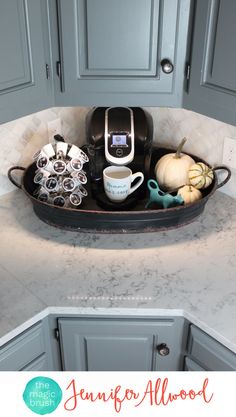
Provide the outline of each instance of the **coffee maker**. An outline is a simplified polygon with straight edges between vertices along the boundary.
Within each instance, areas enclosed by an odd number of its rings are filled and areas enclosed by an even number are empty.
[[[126,201],[122,203],[122,207],[127,208],[135,205],[138,200],[145,198],[146,192],[146,180],[149,179],[153,136],[153,125],[152,118],[144,109],[137,107],[98,107],[93,109],[87,116],[86,125],[88,145],[87,146],[89,158],[89,173],[92,195],[97,201],[101,205],[105,208],[112,208],[112,203],[109,203],[103,192],[103,169],[110,165],[127,166],[131,169],[133,173],[140,171],[144,174],[144,182]]]

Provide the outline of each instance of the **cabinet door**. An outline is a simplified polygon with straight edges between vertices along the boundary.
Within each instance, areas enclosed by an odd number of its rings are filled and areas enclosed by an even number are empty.
[[[63,93],[56,93],[56,103],[70,105],[159,105],[176,105],[181,103],[183,84],[184,63],[189,9],[189,0],[129,0],[70,0],[58,0],[59,32],[61,59],[61,85]],[[168,74],[162,71],[161,61],[166,58],[174,64],[174,71]]]
[[[236,355],[217,341],[193,325],[191,325],[188,346],[188,355],[206,370],[213,371],[236,371]]]
[[[65,319],[59,319],[59,329],[62,357],[63,369],[67,371],[127,371],[176,370],[180,369],[182,337],[183,335],[183,321],[171,319],[153,320],[148,319],[144,320],[116,319]],[[169,354],[166,356],[159,355],[157,348],[160,343],[166,343],[169,348]]]
[[[189,89],[184,98],[184,105],[185,107],[229,123],[236,124],[236,78],[235,74],[236,62],[235,44],[236,34],[236,4],[235,0],[196,0],[196,4],[193,37]]]
[[[0,3],[0,55],[1,59],[0,72],[0,123],[38,110],[52,105],[52,90],[51,81],[47,79],[46,65],[50,66],[50,57],[48,53],[49,45],[49,40],[47,36],[47,0],[2,0]]]

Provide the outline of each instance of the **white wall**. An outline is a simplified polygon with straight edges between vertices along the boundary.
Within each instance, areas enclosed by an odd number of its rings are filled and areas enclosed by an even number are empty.
[[[62,132],[67,142],[75,143],[79,145],[85,142],[85,124],[86,114],[91,109],[82,107],[54,108],[30,115],[26,117],[4,124],[0,125],[0,196],[15,189],[7,177],[7,171],[10,166],[17,164],[25,166],[29,165],[32,161],[32,155],[48,141],[47,136],[47,122],[60,117],[62,121]],[[154,122],[154,139],[158,144],[170,147],[176,148],[178,143],[184,136],[188,139],[185,145],[184,150],[202,158],[211,165],[218,165],[222,163],[223,142],[226,136],[236,139],[236,127],[206,117],[196,113],[181,109],[163,108],[146,108],[152,115]],[[236,198],[236,172],[233,172],[232,180],[220,190]]]

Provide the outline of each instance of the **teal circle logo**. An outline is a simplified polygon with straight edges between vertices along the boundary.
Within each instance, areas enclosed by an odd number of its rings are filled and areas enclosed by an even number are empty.
[[[60,387],[57,382],[50,378],[46,377],[39,376],[32,379],[28,382],[25,388],[23,395],[23,399],[27,407],[32,411],[37,414],[42,415],[49,414],[55,411],[61,401],[62,397],[62,391]]]

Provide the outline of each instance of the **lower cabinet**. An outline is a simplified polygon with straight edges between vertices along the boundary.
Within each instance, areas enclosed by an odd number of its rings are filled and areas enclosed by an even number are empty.
[[[199,365],[193,360],[191,359],[187,356],[186,355],[184,362],[184,369],[182,370],[187,371],[207,371]]]
[[[236,354],[182,317],[140,317],[102,316],[98,317],[86,316],[70,316],[59,318],[55,315],[50,315],[0,347],[0,371],[98,371],[236,371]]]
[[[236,354],[235,354],[220,343],[202,331],[194,325],[190,325],[190,331],[188,340],[187,353],[184,364],[184,370],[189,371],[236,371]]]
[[[0,371],[43,371],[52,370],[50,348],[47,343],[47,336],[45,335],[43,322],[39,322],[39,323],[25,331],[1,347],[0,348]]]
[[[68,371],[176,371],[182,369],[183,363],[183,359],[182,354],[185,329],[185,320],[180,317],[170,318],[151,319],[145,318],[140,319],[120,318],[104,318],[98,319],[84,318],[62,318],[58,320],[58,326],[61,350],[63,370]]]

